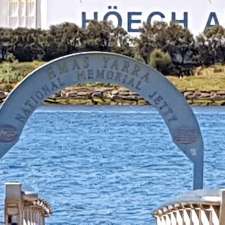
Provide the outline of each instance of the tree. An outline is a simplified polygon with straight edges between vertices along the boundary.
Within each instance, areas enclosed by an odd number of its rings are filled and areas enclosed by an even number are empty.
[[[143,24],[143,30],[140,37],[137,42],[137,48],[141,56],[142,56],[146,63],[148,63],[149,56],[154,49],[160,49],[164,52],[166,52],[170,55],[173,65],[171,68],[171,73],[190,74],[192,69],[197,63],[197,59],[196,55],[197,53],[195,47],[195,41],[193,36],[189,30],[183,28],[177,24],[173,23],[168,24],[164,22],[157,22],[152,25],[150,24]]]
[[[203,65],[210,65],[218,63],[224,63],[225,61],[225,29],[221,26],[214,26],[207,29],[201,34],[196,38],[196,47],[198,51],[200,64]]]
[[[48,60],[56,58],[65,55],[77,52],[81,49],[83,44],[84,38],[84,33],[76,24],[70,23],[62,23],[64,24],[54,25],[56,26],[51,26],[49,31],[48,31],[41,37],[40,37],[43,48],[45,52],[44,60]]]
[[[32,61],[36,59],[39,59],[39,55],[44,53],[39,43],[38,38],[40,34],[42,31],[38,29],[17,28],[17,29],[11,31],[11,37],[8,52],[12,53],[19,61]]]
[[[1,60],[5,60],[7,55],[8,48],[9,48],[11,44],[12,34],[12,30],[10,29],[4,28],[0,28],[0,56]]]
[[[84,47],[85,47],[87,51],[93,51],[91,50],[98,51],[111,51],[111,35],[113,30],[113,26],[112,23],[104,22],[106,21],[101,22],[95,21],[91,21],[88,25],[86,30],[84,31],[85,33]]]
[[[134,46],[133,48],[135,41],[134,43],[134,39],[121,27],[118,27],[113,29],[111,40],[112,42],[112,52],[114,52],[125,55],[132,57],[134,57],[135,51]]]

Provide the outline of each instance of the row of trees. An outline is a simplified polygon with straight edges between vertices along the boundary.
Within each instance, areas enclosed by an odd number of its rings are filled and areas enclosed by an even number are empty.
[[[55,26],[51,26],[49,30],[18,28],[13,30],[0,28],[0,55],[3,60],[12,60],[13,57],[19,61],[45,60],[46,61],[68,54],[84,51],[103,51],[114,52],[126,55],[151,64],[162,72],[168,74],[172,74],[187,75],[192,73],[194,67],[208,65],[225,62],[225,29],[220,26],[211,27],[195,38],[189,31],[176,24],[169,24],[162,22],[158,22],[152,25],[144,24],[142,34],[137,38],[133,38],[122,28],[115,28],[111,23],[92,21],[85,30],[82,29],[75,24],[69,23],[65,23]]]
[[[70,23],[65,23],[55,26],[51,26],[49,30],[19,28],[14,30],[10,29],[0,29],[0,48],[1,46],[3,59],[6,55],[4,50],[7,46],[7,52],[12,53],[18,61],[23,61],[42,60],[47,61],[68,54],[83,51],[111,51],[132,56],[132,48],[131,46],[132,40],[124,29],[120,28],[115,28],[109,23],[92,21],[86,30],[81,29],[77,25]]]
[[[137,46],[138,52],[145,62],[149,62],[149,60],[157,61],[157,58],[151,56],[158,55],[158,56],[158,63],[156,63],[156,67],[164,73],[184,75],[190,75],[195,67],[202,66],[206,66],[213,65],[219,63],[225,63],[225,28],[219,26],[215,26],[210,28],[206,30],[201,34],[196,37],[188,30],[183,28],[176,24],[168,24],[159,22],[161,23],[155,23],[153,26],[149,25],[144,25],[144,29],[140,37],[137,41]],[[160,59],[165,59],[163,60],[159,60]],[[154,49],[161,49],[157,50]],[[169,61],[168,56],[170,59]]]

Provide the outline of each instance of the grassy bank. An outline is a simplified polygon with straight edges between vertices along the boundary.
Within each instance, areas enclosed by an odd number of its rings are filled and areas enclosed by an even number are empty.
[[[209,91],[207,92],[214,91],[225,91],[225,65],[216,65],[206,68],[200,68],[196,69],[194,76],[190,76],[179,78],[176,76],[168,76],[168,79],[181,91]]]
[[[196,69],[194,76],[183,77],[173,76],[168,76],[167,78],[182,92],[196,91],[197,92],[212,92],[225,91],[225,65],[216,65],[206,68],[200,68]],[[13,87],[29,73],[38,67],[45,63],[41,62],[35,61],[31,63],[0,63],[0,90],[5,92],[9,92]],[[201,101],[196,101],[196,104],[205,105],[211,104],[206,97],[205,99],[201,99]],[[104,86],[100,84],[96,85],[94,84],[84,86],[89,88],[92,87],[94,88]],[[74,104],[78,104],[76,100],[75,102],[73,100],[69,101],[67,98],[66,102],[70,104]],[[218,105],[222,104],[219,102],[225,103],[225,98],[222,102],[220,98]],[[189,103],[195,104],[195,100]],[[56,101],[60,104],[60,99]],[[106,87],[108,86],[104,85]]]
[[[0,63],[0,90],[3,91],[7,91],[7,92],[11,91],[14,86],[24,78],[24,77],[35,69],[44,64],[44,62],[34,61],[35,62],[16,63],[9,63],[3,62],[5,63]]]

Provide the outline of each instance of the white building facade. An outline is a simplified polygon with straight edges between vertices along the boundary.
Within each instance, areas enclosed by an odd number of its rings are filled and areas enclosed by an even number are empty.
[[[203,31],[207,25],[219,24],[225,26],[225,0],[174,0],[170,3],[166,0],[152,0],[150,1],[142,0],[61,0],[0,0],[0,27],[7,27],[14,28],[18,27],[39,28],[47,29],[51,25],[53,25],[65,22],[72,22],[81,27],[85,27],[89,20],[95,19],[99,21],[105,20],[112,21],[116,27],[118,24],[130,33],[138,33],[143,22],[165,21],[166,22],[175,21],[188,28],[195,34],[197,34]]]
[[[42,27],[41,20],[42,20],[41,9],[41,1],[39,0],[0,0],[0,10],[1,8],[0,15],[0,26],[3,27],[15,28],[19,27],[36,28]]]

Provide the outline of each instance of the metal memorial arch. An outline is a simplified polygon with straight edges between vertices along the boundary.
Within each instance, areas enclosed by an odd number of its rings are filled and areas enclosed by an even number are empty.
[[[16,86],[7,98],[0,108],[0,157],[3,157],[6,152],[16,144],[27,121],[36,108],[47,98],[56,92],[68,86],[85,83],[97,82],[117,84],[124,86],[137,93],[152,104],[159,112],[167,125],[173,141],[182,152],[190,159],[193,164],[194,170],[193,189],[199,189],[203,188],[203,159],[204,149],[202,137],[198,123],[191,109],[182,94],[161,74],[147,65],[138,62],[128,57],[116,54],[97,52],[89,52],[87,53],[82,53],[65,56],[50,62],[35,70]]]

